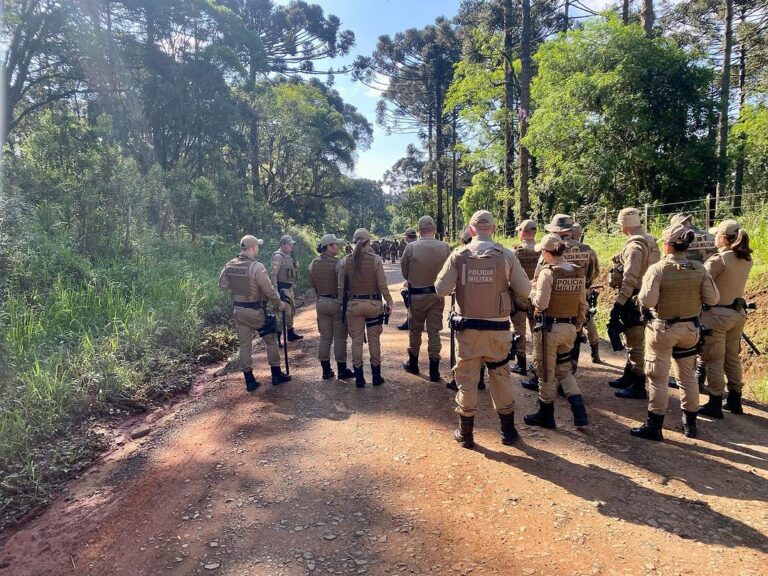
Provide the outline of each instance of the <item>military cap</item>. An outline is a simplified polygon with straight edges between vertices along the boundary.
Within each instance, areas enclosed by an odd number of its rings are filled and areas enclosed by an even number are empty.
[[[556,234],[551,233],[546,235],[542,238],[540,242],[535,245],[535,250],[538,251],[545,250],[550,252],[555,251],[564,243],[562,238]]]
[[[412,227],[408,227],[407,229],[406,227],[405,234],[407,236],[415,236],[418,234],[417,233],[416,229]]]
[[[295,243],[293,239],[290,235],[283,235],[280,239],[280,244]]]
[[[367,229],[363,228],[360,228],[354,231],[353,238],[353,242],[358,243],[356,242],[363,241],[371,241],[371,236]]]
[[[579,223],[574,222],[571,229],[573,239],[579,240],[583,234],[583,230]]]
[[[631,228],[638,227],[642,225],[641,223],[639,211],[635,208],[628,207],[621,210],[618,215],[617,222],[620,226],[625,226]]]
[[[686,242],[690,243],[695,238],[695,233],[691,230],[680,223],[673,224],[664,229],[662,233],[662,241],[669,243],[681,243]]]
[[[344,240],[336,237],[334,234],[325,234],[320,238],[319,245],[323,247],[333,244],[338,244],[340,245],[344,243]]]
[[[240,242],[240,248],[245,249],[255,246],[263,244],[263,240],[259,239],[252,235],[247,235],[242,238]]]
[[[435,228],[435,223],[433,218],[429,215],[425,215],[418,219],[418,228],[426,230],[430,229]]]
[[[687,214],[682,212],[673,215],[670,220],[670,224],[683,224],[686,222],[692,222],[693,214]]]
[[[556,214],[552,219],[550,223],[544,226],[544,229],[548,232],[566,232],[571,230],[574,220],[572,216],[565,214]]]
[[[709,234],[716,234],[720,233],[726,236],[735,236],[742,227],[740,223],[732,219],[728,219],[723,221],[717,226],[709,229]]]
[[[537,225],[535,221],[528,219],[521,221],[518,225],[516,229],[518,231],[533,231],[537,230]]]
[[[484,224],[487,225],[494,225],[494,220],[493,216],[488,210],[479,210],[474,213],[471,217],[469,224],[471,226],[475,226]]]

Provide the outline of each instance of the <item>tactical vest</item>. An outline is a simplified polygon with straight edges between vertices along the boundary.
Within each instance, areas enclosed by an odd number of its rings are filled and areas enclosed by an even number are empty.
[[[699,231],[696,234],[693,242],[689,245],[686,256],[690,260],[701,262],[704,262],[717,252],[714,236],[706,232]]]
[[[701,312],[702,306],[700,291],[701,284],[706,274],[706,270],[700,263],[687,260],[681,260],[665,259],[662,264],[662,277],[656,311],[659,318],[666,320],[677,318],[690,318],[698,316]]]
[[[253,268],[259,264],[258,262],[249,258],[240,255],[226,263],[225,270],[234,302],[253,302],[262,301],[263,299],[260,289],[255,281]]]
[[[349,295],[357,295],[378,294],[379,291],[376,280],[376,255],[369,249],[364,249],[359,255],[362,259],[362,263],[359,276],[355,273],[354,262],[354,255],[347,256],[345,260],[345,267],[346,273],[349,279]]]
[[[574,265],[571,270],[567,270],[557,265],[549,264],[544,266],[552,272],[552,288],[548,308],[542,312],[548,317],[561,318],[568,318],[577,316],[586,284],[583,268]]]
[[[460,249],[454,262],[458,272],[458,281],[456,285],[456,307],[459,314],[467,318],[482,319],[508,317],[512,309],[508,278],[509,266],[502,247],[496,244],[493,249],[475,253],[468,247]]]
[[[418,288],[433,286],[438,275],[448,255],[448,247],[444,242],[431,239],[424,239],[414,242],[409,249],[411,257],[409,262],[408,275],[407,279],[411,287]]]
[[[533,279],[534,275],[540,256],[540,252],[527,248],[523,245],[521,245],[516,248],[516,254],[521,265],[529,280]]]
[[[589,264],[590,258],[590,252],[586,251],[582,251],[581,247],[577,244],[568,248],[563,254],[565,261],[569,262],[586,270]]]
[[[753,262],[738,258],[733,250],[725,250],[717,255],[723,262],[725,269],[718,276],[715,282],[720,294],[720,299],[718,304],[729,305],[737,298],[742,298],[744,294],[745,288]]]
[[[337,270],[338,260],[330,256],[322,255],[314,260],[312,264],[312,274],[314,283],[317,291],[317,295],[333,294],[337,294]]]
[[[277,274],[277,281],[284,283],[295,283],[297,276],[294,262],[290,255],[286,255],[280,249],[273,254],[273,258],[278,255],[281,259],[281,264]]]

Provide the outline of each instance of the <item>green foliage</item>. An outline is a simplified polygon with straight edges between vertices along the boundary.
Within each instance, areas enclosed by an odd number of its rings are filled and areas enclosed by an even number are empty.
[[[435,187],[427,184],[418,184],[408,189],[401,195],[397,199],[396,203],[393,207],[393,217],[391,229],[401,234],[408,226],[415,226],[419,218],[425,214],[431,215],[436,213],[437,199],[437,191]]]
[[[737,147],[743,140],[745,161],[744,178],[744,192],[749,193],[764,193],[768,188],[768,105],[762,104],[760,105],[746,106],[742,109],[740,118],[733,128],[734,137],[731,141],[732,146]]]
[[[471,215],[478,210],[490,210],[498,220],[501,221],[501,217],[503,198],[502,176],[488,171],[483,171],[475,174],[472,179],[472,185],[467,187],[459,204],[465,222],[469,222]]]
[[[713,182],[714,144],[706,132],[712,121],[713,106],[708,93],[713,74],[668,38],[647,39],[638,25],[623,26],[615,17],[606,22],[590,21],[584,28],[542,45],[536,56],[540,74],[533,81],[532,92],[537,108],[532,116],[526,143],[537,158],[540,171],[535,184],[541,200],[550,209],[570,210],[584,202],[621,207],[624,202],[682,200],[701,195],[703,190]]]

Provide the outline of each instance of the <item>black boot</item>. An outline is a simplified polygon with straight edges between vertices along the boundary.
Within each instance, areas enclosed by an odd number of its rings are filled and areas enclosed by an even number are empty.
[[[440,359],[429,358],[429,378],[431,382],[440,382],[441,378],[439,367]]]
[[[410,329],[409,328],[409,324],[407,318],[404,322],[397,326],[397,329],[402,331]]]
[[[260,384],[255,378],[251,370],[243,372],[245,380],[246,388],[247,392],[252,392],[256,390],[260,385]]]
[[[320,361],[322,369],[322,380],[328,380],[335,377],[335,373],[331,369],[330,361]]]
[[[539,381],[538,376],[534,373],[531,379],[521,382],[521,386],[525,389],[533,391],[538,391],[539,387]]]
[[[371,365],[372,379],[372,386],[378,386],[382,385],[385,381],[381,375],[381,366],[379,365],[377,366]]]
[[[454,430],[453,437],[462,447],[470,449],[474,447],[473,429],[474,425],[474,417],[460,416],[460,425],[459,429]]]
[[[723,407],[724,409],[729,411],[733,414],[739,415],[744,414],[742,403],[742,393],[739,391],[728,389],[727,399]]]
[[[582,395],[577,394],[569,397],[568,399],[574,418],[574,425],[577,427],[584,427],[588,425],[588,419],[587,414],[583,400]]]
[[[716,419],[724,419],[723,410],[723,401],[722,396],[709,395],[709,401],[698,409],[698,414]]]
[[[599,354],[599,342],[594,344],[590,344],[592,362],[596,364],[602,364],[602,360]]]
[[[668,387],[671,388],[675,389],[679,389],[679,385],[675,377],[670,377],[668,383]]]
[[[305,337],[296,333],[292,327],[288,331],[287,336],[287,340],[290,342],[301,340]]]
[[[365,387],[366,381],[364,375],[362,366],[359,367],[353,366],[356,387],[361,388]]]
[[[519,435],[515,427],[514,418],[514,412],[507,414],[499,414],[501,435],[501,442],[505,445],[512,445],[519,439]]]
[[[486,368],[485,364],[481,364],[479,379],[478,384],[478,390],[484,390],[486,389],[485,378],[485,372]]]
[[[648,397],[645,387],[646,378],[644,374],[639,374],[631,373],[631,384],[629,387],[618,390],[615,394],[616,397],[626,399],[647,399]]]
[[[446,388],[447,388],[454,391],[458,391],[458,386],[455,379],[455,373],[452,378],[451,381],[446,384]]]
[[[708,394],[708,390],[706,386],[706,365],[698,358],[695,368],[695,375],[697,379],[700,394]]]
[[[651,412],[648,412],[646,423],[637,428],[633,428],[630,432],[632,436],[658,441],[663,441],[662,427],[663,428],[664,415],[658,415]]]
[[[561,397],[566,397],[566,395],[564,389],[561,384],[558,384],[557,389],[557,394]]]
[[[524,416],[524,421],[527,425],[534,426],[539,426],[545,428],[552,429],[556,428],[556,423],[554,417],[554,403],[544,403],[539,400],[539,407],[536,413]]]
[[[350,371],[347,366],[346,362],[337,362],[338,379],[343,380],[349,379],[354,376],[354,372]]]
[[[697,421],[698,412],[695,411],[691,412],[687,411],[683,411],[683,416],[682,420],[684,435],[689,438],[696,438],[697,429],[696,425]]]
[[[623,375],[613,380],[610,380],[608,383],[610,387],[619,388],[624,388],[630,385],[631,383],[632,367],[630,363],[625,364]]]
[[[411,374],[417,375],[420,373],[418,363],[418,356],[414,356],[409,354],[408,361],[403,362],[402,366],[405,371]]]
[[[282,337],[282,333],[280,332],[279,331],[276,335],[278,345],[281,350],[283,347]]]
[[[272,385],[278,385],[287,382],[291,380],[291,376],[284,374],[281,370],[280,366],[271,366],[272,381]]]
[[[511,368],[511,372],[515,373],[522,376],[527,376],[528,374],[526,367],[526,357],[523,353],[523,355],[517,355],[516,360],[517,363]]]

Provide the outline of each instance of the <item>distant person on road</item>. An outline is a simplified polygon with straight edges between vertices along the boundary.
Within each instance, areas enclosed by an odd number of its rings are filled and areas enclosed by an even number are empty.
[[[282,373],[280,365],[280,357],[276,338],[277,324],[275,317],[267,313],[267,301],[282,311],[289,305],[282,301],[271,283],[265,267],[255,259],[263,240],[247,234],[240,241],[241,253],[227,263],[221,273],[218,282],[220,289],[231,291],[234,309],[233,313],[240,346],[239,351],[241,368],[243,372],[247,391],[252,393],[260,384],[255,378],[252,371],[252,342],[254,333],[258,333],[266,345],[268,361],[271,368],[272,384],[276,385],[288,381],[292,378]]]
[[[512,320],[514,331],[519,337],[516,364],[511,367],[511,371],[522,376],[527,376],[526,342],[527,323],[533,329],[533,316],[531,312],[529,298],[515,300]],[[525,219],[517,227],[518,235],[520,242],[515,248],[515,253],[527,277],[532,281],[541,253],[535,249],[535,237],[537,230],[537,225],[533,220]]]
[[[406,244],[417,241],[417,233],[415,228],[409,227],[405,231],[405,240]],[[403,289],[401,289],[401,293],[407,313],[410,304],[406,284],[408,282],[404,282]],[[409,321],[407,316],[404,322],[397,326],[397,329],[404,331],[409,329]]]
[[[280,238],[280,248],[272,255],[270,279],[276,287],[282,300],[288,304],[285,316],[288,341],[296,341],[304,338],[294,331],[294,319],[296,308],[295,303],[294,284],[298,281],[299,269],[298,261],[295,257],[294,250],[295,243],[291,236],[285,235]]]

